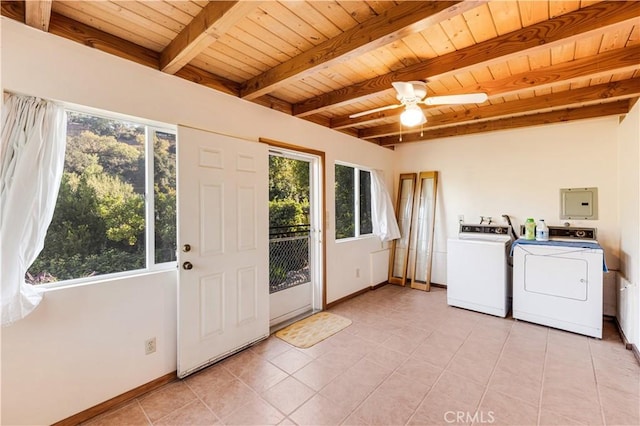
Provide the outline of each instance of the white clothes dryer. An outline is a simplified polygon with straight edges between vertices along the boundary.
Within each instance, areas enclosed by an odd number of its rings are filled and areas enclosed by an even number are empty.
[[[602,312],[603,284],[604,254],[602,248],[595,239],[595,229],[556,227],[550,227],[550,240],[546,242],[517,239],[513,245],[513,314],[514,318],[594,337],[601,338],[603,321]],[[574,236],[566,237],[567,232]]]

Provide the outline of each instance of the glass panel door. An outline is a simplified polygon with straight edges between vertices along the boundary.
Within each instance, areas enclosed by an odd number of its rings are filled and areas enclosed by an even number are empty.
[[[314,156],[279,149],[270,151],[269,164],[269,282],[270,304],[270,325],[273,326],[317,309],[319,301],[313,301],[318,293],[319,277],[318,262],[319,228],[319,216],[317,212],[319,160]]]
[[[433,247],[434,224],[437,186],[437,172],[421,172],[418,181],[416,221],[415,237],[415,262],[411,282],[411,288],[430,291],[431,268]]]
[[[389,279],[389,283],[404,286],[406,283],[411,231],[412,214],[413,210],[414,191],[417,177],[415,173],[400,175],[398,194],[396,206],[396,214],[399,227],[401,234],[401,238],[393,241],[391,252],[391,263]]]

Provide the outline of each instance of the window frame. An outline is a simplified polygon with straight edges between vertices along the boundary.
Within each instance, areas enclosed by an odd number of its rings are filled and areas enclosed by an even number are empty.
[[[87,284],[94,284],[106,281],[116,280],[176,269],[178,262],[176,253],[176,260],[158,263],[155,262],[155,212],[154,171],[154,149],[153,138],[156,133],[166,133],[175,135],[176,146],[178,142],[178,135],[177,126],[115,112],[111,112],[77,104],[63,103],[66,122],[68,113],[75,113],[88,115],[109,120],[117,120],[137,124],[145,127],[145,144],[144,148],[145,162],[145,187],[143,196],[145,204],[145,262],[146,266],[142,268],[87,277],[83,277],[36,285],[34,287],[45,290],[62,288]],[[177,179],[177,158],[176,160],[176,181]],[[176,203],[176,215],[177,213],[177,201]]]
[[[353,190],[354,198],[354,236],[350,237],[336,238],[336,232],[333,233],[334,238],[337,243],[365,239],[370,238],[375,236],[373,232],[365,234],[360,233],[361,218],[360,211],[360,172],[363,171],[368,172],[371,177],[372,169],[368,167],[337,160],[334,163],[334,188],[335,186],[335,166],[339,165],[352,168],[354,171],[354,186]],[[335,231],[337,231],[337,217],[336,213],[335,196],[334,199],[334,223]]]

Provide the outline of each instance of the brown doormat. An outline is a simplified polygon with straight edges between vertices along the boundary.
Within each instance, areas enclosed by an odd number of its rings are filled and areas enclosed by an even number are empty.
[[[321,312],[294,323],[279,331],[275,335],[279,338],[290,344],[300,348],[308,348],[340,331],[350,325],[353,321],[339,315],[326,312]]]

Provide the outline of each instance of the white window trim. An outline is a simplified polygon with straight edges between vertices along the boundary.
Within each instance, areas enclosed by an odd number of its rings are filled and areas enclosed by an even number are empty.
[[[138,277],[143,275],[176,270],[177,266],[177,261],[172,262],[167,262],[155,265],[151,268],[146,268],[101,275],[59,281],[51,283],[41,284],[33,286],[38,289],[42,289],[46,291],[51,290],[74,287],[85,285],[91,285],[109,281],[114,281],[120,279]]]
[[[149,125],[145,125],[145,136],[146,140],[145,151],[145,159],[152,159],[145,161],[145,192],[144,196],[145,200],[145,248],[146,266],[145,271],[151,271],[158,270],[160,266],[169,264],[171,266],[177,265],[177,260],[168,262],[156,263],[155,260],[155,204],[154,179],[155,171],[153,139],[156,133],[170,133],[175,135],[177,140],[177,131],[172,131],[154,126]],[[152,250],[148,249],[152,246]]]
[[[335,161],[334,168],[334,183],[335,181],[335,165],[350,167],[354,169],[354,218],[355,222],[354,227],[355,237],[335,238],[335,231],[334,234],[335,242],[339,243],[360,240],[375,237],[373,232],[366,234],[360,234],[360,171],[365,171],[371,173],[372,169],[368,167],[341,161]],[[334,217],[335,215],[335,206],[334,208]],[[334,204],[335,202],[335,196],[334,198]]]

